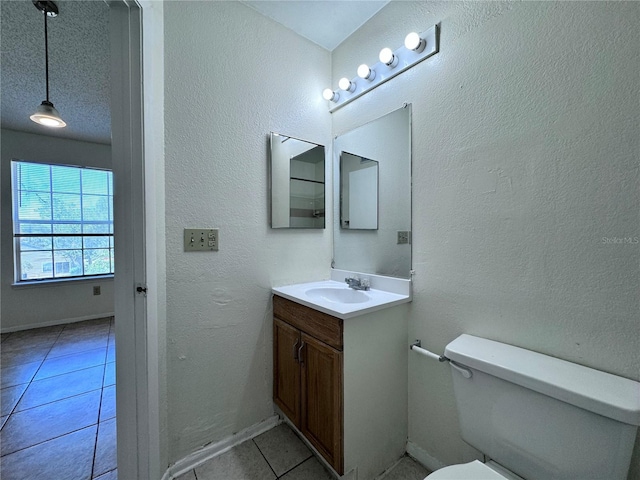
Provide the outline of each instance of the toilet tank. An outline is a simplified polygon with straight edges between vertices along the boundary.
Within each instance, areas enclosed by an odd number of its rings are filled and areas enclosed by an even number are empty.
[[[472,372],[471,378],[466,378],[455,368],[451,369],[462,437],[468,443],[498,463],[528,480],[626,479],[640,417],[640,383],[545,355],[498,342],[464,334],[446,346],[445,355],[456,364],[466,367]]]

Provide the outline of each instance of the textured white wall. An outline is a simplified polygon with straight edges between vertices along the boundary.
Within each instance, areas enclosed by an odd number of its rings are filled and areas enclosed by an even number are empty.
[[[57,283],[49,285],[12,287],[14,276],[13,266],[11,173],[10,160],[19,159],[38,162],[46,162],[107,168],[111,168],[111,147],[108,145],[76,141],[3,129],[1,133],[2,140],[1,151],[1,248],[1,280],[2,300],[0,317],[2,331],[18,330],[88,318],[98,318],[103,315],[112,315],[114,308],[113,279]],[[92,288],[95,284],[101,286],[101,296],[94,296]]]
[[[421,338],[425,347],[441,353],[448,342],[464,332],[521,346],[637,380],[640,372],[640,330],[638,322],[639,244],[606,243],[608,238],[640,237],[638,178],[639,152],[640,4],[633,2],[392,2],[332,53],[333,86],[342,75],[352,76],[360,62],[374,63],[382,46],[399,47],[408,31],[425,29],[441,21],[440,53],[332,114],[333,132],[350,129],[409,102],[413,104],[413,245],[414,291],[408,338]],[[465,449],[459,436],[449,371],[442,365],[412,354],[409,365],[409,439],[444,464],[460,462]],[[630,478],[640,478],[638,441]]]
[[[331,258],[331,230],[273,230],[269,229],[267,185],[268,133],[274,131],[330,146],[330,116],[319,93],[330,80],[330,53],[237,2],[166,2],[164,6],[165,22],[165,136],[167,311],[168,461],[173,462],[206,443],[218,441],[273,414],[272,394],[272,317],[270,301],[272,286],[328,278]],[[220,251],[213,253],[183,253],[183,227],[219,227],[220,231]]]

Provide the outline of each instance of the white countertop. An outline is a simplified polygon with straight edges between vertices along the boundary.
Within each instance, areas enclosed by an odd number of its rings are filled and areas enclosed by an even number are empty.
[[[308,292],[317,289],[345,290],[347,292],[336,292],[348,294],[350,289],[344,282],[333,280],[327,280],[272,288],[273,293],[311,308],[342,319],[347,319],[375,311],[410,302],[411,300],[410,280],[398,279],[386,279],[382,282],[376,280],[375,275],[358,275],[361,277],[370,278],[372,289],[365,291],[358,290],[358,296],[364,299],[359,293],[366,295],[366,300],[355,303],[351,303],[334,300],[318,295],[311,296]],[[405,282],[400,288],[393,288],[394,292],[376,289],[376,283],[386,285],[390,281]],[[332,278],[340,277],[345,273],[336,273]]]

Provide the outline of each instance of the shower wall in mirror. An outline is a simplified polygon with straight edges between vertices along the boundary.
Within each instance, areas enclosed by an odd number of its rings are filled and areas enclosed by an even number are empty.
[[[398,242],[398,232],[407,232],[410,239],[411,223],[411,104],[336,137],[333,146],[334,166],[334,268],[410,279],[411,263],[411,244]],[[367,172],[355,175],[361,193],[352,194],[349,179],[349,191],[345,192],[341,186],[346,179],[341,174],[341,156],[350,162],[360,162],[364,159],[363,165],[376,165]],[[359,228],[349,216],[346,226],[345,219],[349,212],[357,212],[363,222]],[[373,174],[375,169],[377,183],[374,187]],[[371,222],[375,216],[377,223],[377,229]],[[343,209],[346,202],[348,211]]]
[[[272,132],[270,136],[271,216],[271,228],[325,228],[325,147],[320,145]]]

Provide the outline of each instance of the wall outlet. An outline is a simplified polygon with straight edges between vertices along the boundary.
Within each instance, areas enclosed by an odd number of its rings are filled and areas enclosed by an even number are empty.
[[[397,244],[409,244],[411,240],[411,236],[410,231],[397,231]]]
[[[218,251],[219,243],[219,229],[184,229],[184,252],[203,251]]]
[[[93,286],[93,294],[94,296],[99,295],[101,295],[101,287],[99,286]]]

